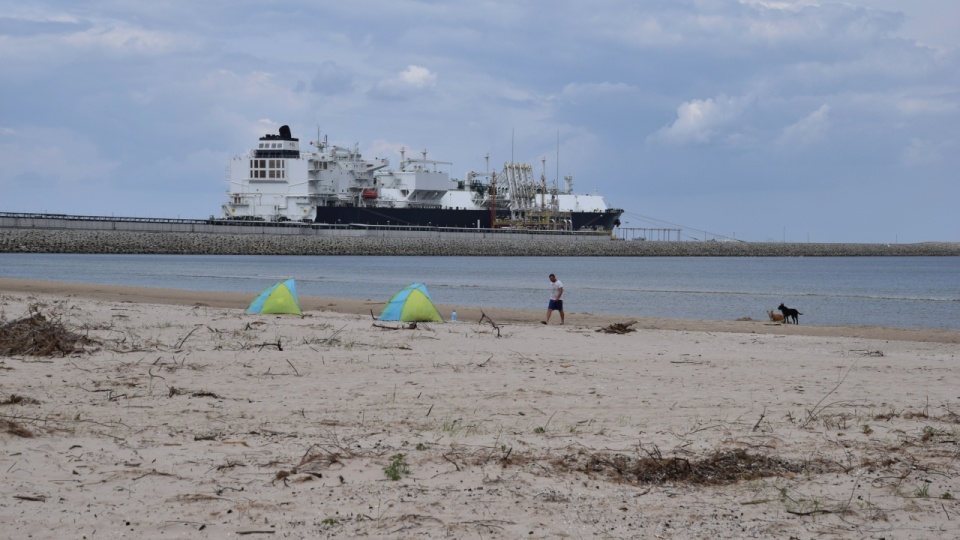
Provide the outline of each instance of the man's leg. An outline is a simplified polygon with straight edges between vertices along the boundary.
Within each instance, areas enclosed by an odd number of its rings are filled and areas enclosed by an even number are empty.
[[[561,326],[562,324],[563,326],[565,317],[564,316],[564,312],[561,308],[560,310],[558,310],[560,316],[561,322]]]
[[[553,310],[548,308],[546,313],[546,317],[544,321],[541,321],[545,324],[548,324],[552,314]]]

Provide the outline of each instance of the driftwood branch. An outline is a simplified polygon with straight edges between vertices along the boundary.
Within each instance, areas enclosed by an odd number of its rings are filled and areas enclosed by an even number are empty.
[[[624,334],[636,331],[636,329],[630,327],[638,322],[634,320],[626,322],[622,323],[615,323],[603,328],[598,329],[597,332],[601,332],[613,334]]]
[[[186,341],[200,326],[196,326],[183,338],[179,341],[175,348],[178,349],[182,348],[183,345]]]
[[[261,351],[262,351],[264,347],[276,347],[278,351],[283,351],[282,345],[281,343],[281,339],[278,338],[277,342],[275,343],[264,343],[260,344],[259,349]]]
[[[288,358],[286,361],[293,369],[297,377],[301,376],[296,368]]]
[[[501,337],[500,332],[500,326],[488,316],[481,310],[481,317],[479,323],[483,323],[484,319],[496,330],[498,338]]]
[[[752,432],[756,432],[759,427],[765,416],[765,406],[764,409],[761,414],[755,425],[753,427],[751,431]]]

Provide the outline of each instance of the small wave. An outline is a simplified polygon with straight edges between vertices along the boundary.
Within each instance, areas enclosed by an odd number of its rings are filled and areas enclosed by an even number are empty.
[[[238,280],[245,281],[262,279],[262,276],[254,276],[211,274],[189,273],[171,273],[170,276],[178,278],[195,279],[229,280]],[[160,278],[165,276],[156,276]]]
[[[859,299],[877,301],[956,302],[960,302],[960,298],[933,296],[907,296],[858,294],[844,293],[798,292],[788,291],[782,292],[760,291],[728,291],[685,289],[651,288],[632,288],[626,287],[622,288],[586,286],[579,288],[584,291],[595,291],[648,294],[704,295],[727,296],[767,297],[774,298],[829,298],[855,300]]]

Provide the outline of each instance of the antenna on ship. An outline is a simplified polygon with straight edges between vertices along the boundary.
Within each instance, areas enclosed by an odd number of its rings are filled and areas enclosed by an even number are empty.
[[[489,153],[485,153],[486,166],[488,177],[491,181],[490,188],[490,228],[492,229],[496,227],[496,174],[490,175],[489,170]]]
[[[543,212],[545,208],[546,187],[545,170],[545,163],[546,159],[544,155],[541,158],[542,167],[541,165],[541,192],[540,211]]]
[[[556,168],[556,172],[553,189],[554,193],[556,193],[558,189],[559,169],[560,143],[560,139],[559,128],[557,131],[557,149]]]

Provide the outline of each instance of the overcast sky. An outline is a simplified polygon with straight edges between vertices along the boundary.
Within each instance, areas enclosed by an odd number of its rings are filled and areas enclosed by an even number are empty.
[[[629,227],[680,226],[685,237],[704,238],[707,232],[752,241],[877,242],[960,241],[960,3],[956,0],[530,0],[225,1],[0,0],[0,211],[203,218],[219,213],[226,193],[225,170],[229,156],[246,153],[261,136],[287,124],[304,143],[321,131],[334,143],[359,146],[367,156],[399,160],[398,148],[428,149],[430,158],[453,162],[453,176],[484,170],[484,154],[497,169],[511,159],[533,163],[538,174],[545,156],[547,177],[573,175],[575,192],[601,193],[610,206],[623,208]]]

